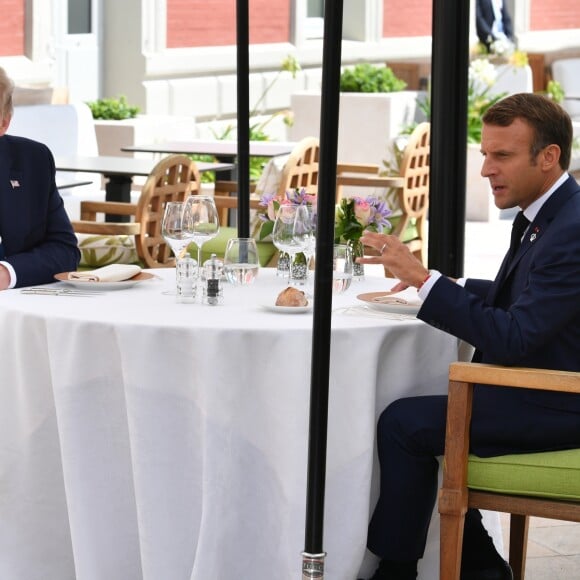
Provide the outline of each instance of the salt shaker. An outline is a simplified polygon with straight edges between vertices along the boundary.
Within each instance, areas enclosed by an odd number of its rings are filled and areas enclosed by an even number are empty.
[[[210,258],[204,263],[202,276],[203,288],[203,296],[202,300],[204,304],[213,305],[217,305],[223,303],[223,289],[222,284],[223,262],[216,257],[216,254],[211,254]]]
[[[196,297],[197,267],[196,261],[189,256],[187,256],[178,260],[176,266],[177,302],[184,303],[193,303]]]

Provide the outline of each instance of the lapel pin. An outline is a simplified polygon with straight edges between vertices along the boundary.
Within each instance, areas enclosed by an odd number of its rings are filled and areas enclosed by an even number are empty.
[[[10,183],[13,189],[20,187],[20,184],[18,180],[10,180]]]
[[[533,232],[530,236],[529,240],[531,241],[529,242],[534,242],[540,230],[538,226],[535,226]]]

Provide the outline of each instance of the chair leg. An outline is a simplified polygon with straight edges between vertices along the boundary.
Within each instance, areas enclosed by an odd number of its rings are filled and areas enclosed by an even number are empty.
[[[527,546],[529,518],[527,515],[511,514],[510,521],[509,556],[509,562],[513,572],[514,580],[524,580]]]
[[[440,578],[447,580],[460,580],[460,572],[465,514],[440,514]]]

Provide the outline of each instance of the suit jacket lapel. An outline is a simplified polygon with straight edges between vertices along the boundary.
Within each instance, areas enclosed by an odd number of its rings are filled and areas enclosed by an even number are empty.
[[[574,178],[570,177],[562,185],[559,189],[554,192],[541,208],[533,222],[529,226],[525,234],[520,247],[513,259],[508,265],[507,260],[507,254],[491,287],[488,296],[488,303],[493,305],[501,289],[520,260],[533,246],[549,226],[552,221],[560,209],[568,200],[573,195],[579,192],[577,183]]]

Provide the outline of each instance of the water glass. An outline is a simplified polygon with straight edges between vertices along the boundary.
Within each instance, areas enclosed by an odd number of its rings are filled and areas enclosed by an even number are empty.
[[[333,251],[333,293],[341,293],[345,291],[350,287],[353,275],[353,257],[352,248],[345,244],[335,244]]]
[[[234,285],[245,285],[252,284],[259,271],[259,260],[257,247],[255,239],[251,238],[233,238],[228,241],[224,256],[224,271],[227,281]]]

